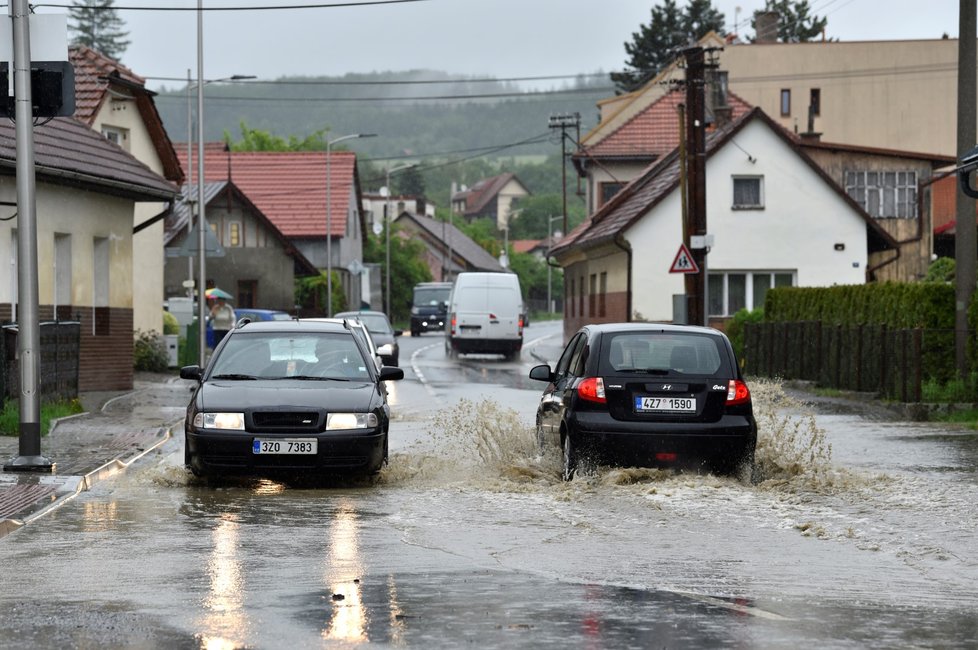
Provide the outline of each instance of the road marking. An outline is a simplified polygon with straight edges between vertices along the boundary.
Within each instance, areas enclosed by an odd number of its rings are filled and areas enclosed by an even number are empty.
[[[421,353],[444,344],[430,344],[414,351],[411,356],[410,362],[413,371],[419,380],[431,396],[436,397],[437,395],[434,389],[427,380],[417,363],[417,358]]]
[[[733,610],[745,614],[757,617],[772,620],[784,621],[792,619],[773,612],[768,611],[755,607],[719,598],[696,593],[669,589],[663,590],[694,600],[708,604]]]

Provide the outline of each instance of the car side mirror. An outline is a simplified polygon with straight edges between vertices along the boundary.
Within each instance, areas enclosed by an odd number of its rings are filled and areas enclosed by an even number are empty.
[[[540,381],[551,382],[554,377],[551,369],[548,363],[532,367],[529,373],[529,378]]]
[[[202,368],[198,365],[191,365],[189,366],[185,366],[180,369],[180,378],[189,380],[200,381],[202,377]]]
[[[379,373],[379,377],[380,381],[399,380],[404,378],[404,372],[402,368],[391,366],[382,366]]]

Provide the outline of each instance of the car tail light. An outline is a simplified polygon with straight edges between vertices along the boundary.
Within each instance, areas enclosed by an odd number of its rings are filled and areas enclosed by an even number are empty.
[[[450,322],[451,330],[451,334],[454,335],[456,334],[457,324],[457,317],[455,313],[452,313]]]
[[[678,458],[678,454],[671,452],[659,452],[655,454],[655,458],[657,461],[668,462],[675,462]]]
[[[522,336],[523,332],[524,324],[524,319],[522,315],[520,315],[518,321],[518,331],[520,336]]]
[[[727,406],[742,404],[749,402],[751,398],[749,389],[744,381],[738,380],[730,380],[728,384],[728,391],[726,401]]]
[[[578,385],[577,389],[579,397],[587,401],[598,403],[606,403],[605,387],[602,377],[590,377],[582,380]]]

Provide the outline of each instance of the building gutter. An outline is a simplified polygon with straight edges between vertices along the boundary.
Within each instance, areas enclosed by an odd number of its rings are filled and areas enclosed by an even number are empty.
[[[626,253],[627,259],[627,263],[626,267],[627,273],[626,292],[626,322],[632,321],[632,252],[631,247],[619,231],[615,235],[612,241],[619,248]]]

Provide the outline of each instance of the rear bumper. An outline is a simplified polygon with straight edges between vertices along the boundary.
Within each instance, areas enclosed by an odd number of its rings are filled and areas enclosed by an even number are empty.
[[[380,468],[384,460],[387,434],[382,431],[373,430],[360,433],[317,433],[265,434],[249,432],[221,433],[186,431],[187,456],[192,463],[197,463],[199,468],[209,474],[254,474],[284,472],[310,472],[326,474],[349,474],[372,473]],[[277,438],[313,438],[317,440],[317,455],[280,455],[254,454],[251,448],[254,438]]]
[[[450,337],[450,344],[452,349],[460,353],[504,353],[517,352],[522,349],[522,338],[510,339],[489,339],[458,337]]]
[[[574,420],[568,423],[568,430],[576,447],[584,454],[598,461],[634,466],[695,466],[706,462],[712,465],[731,466],[752,455],[756,447],[756,421],[744,416],[725,415],[719,421],[710,423],[662,423],[632,422],[615,420],[606,413],[582,413],[577,414]]]

